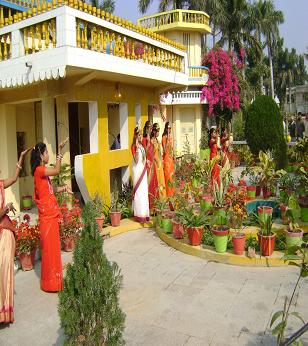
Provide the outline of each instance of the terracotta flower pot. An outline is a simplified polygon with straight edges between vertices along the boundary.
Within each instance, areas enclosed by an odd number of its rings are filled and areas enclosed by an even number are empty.
[[[184,233],[184,226],[178,222],[177,223],[174,219],[172,223],[172,227],[173,237],[176,239],[183,239]]]
[[[121,212],[109,212],[110,217],[111,221],[111,225],[114,227],[118,227],[120,224],[121,216]]]
[[[232,237],[232,240],[234,249],[234,253],[237,255],[243,255],[245,248],[245,241],[246,239],[245,234],[240,233]]]
[[[101,217],[96,217],[95,219],[98,225],[99,231],[101,232],[103,228],[105,217],[103,214]]]
[[[187,230],[189,241],[190,244],[194,246],[197,246],[201,244],[202,237],[204,232],[204,226],[199,226],[201,227],[188,227]]]
[[[63,250],[66,252],[72,252],[74,250],[75,246],[75,237],[71,236],[69,237],[63,238],[62,240],[63,246]]]
[[[262,190],[260,186],[256,186],[256,197],[260,197],[261,193],[261,189]]]
[[[286,212],[287,206],[282,204],[280,205],[281,217],[282,221],[284,225],[287,225],[288,223],[288,218],[286,216]]]
[[[276,234],[272,234],[271,236],[264,236],[259,233],[258,236],[258,238],[260,246],[261,255],[264,256],[270,256],[273,254],[275,246]]]
[[[30,252],[28,253],[21,253],[19,254],[19,258],[21,265],[23,271],[28,271],[33,269],[33,267],[32,256]]]

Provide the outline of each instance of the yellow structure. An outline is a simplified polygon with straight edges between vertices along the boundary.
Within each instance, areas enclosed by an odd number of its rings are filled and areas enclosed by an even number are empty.
[[[134,127],[143,125],[147,119],[163,122],[165,114],[173,121],[178,139],[185,123],[188,133],[192,125],[199,137],[202,114],[200,104],[182,105],[174,109],[160,105],[161,95],[168,90],[183,90],[190,85],[197,89],[200,83],[204,85],[205,70],[195,66],[201,54],[201,41],[203,33],[209,32],[208,16],[202,12],[170,11],[176,21],[165,23],[166,29],[157,21],[158,29],[146,28],[142,21],[137,25],[76,0],[50,2],[42,1],[30,9],[11,11],[0,7],[0,123],[1,179],[13,172],[20,151],[40,141],[46,142],[50,155],[50,162],[55,162],[57,144],[69,135],[70,141],[62,161],[75,167],[75,176],[71,183],[74,192],[81,194],[85,201],[96,193],[102,194],[105,202],[109,204],[112,187],[115,181],[120,184],[129,180],[132,159],[130,150]],[[33,194],[33,182],[28,158],[18,183],[6,192],[7,201],[12,201],[19,208],[23,195]],[[120,149],[110,150],[117,135],[120,135]],[[192,113],[195,121],[190,123]]]
[[[204,48],[205,36],[211,32],[209,25],[209,17],[205,12],[185,10],[173,10],[144,17],[138,20],[138,24],[150,30],[176,42],[182,45],[186,48],[188,56],[188,75],[189,73],[188,86],[180,91],[171,87],[161,95],[161,102],[162,112],[173,125],[173,130],[175,142],[174,145],[178,154],[182,154],[185,144],[189,143],[191,152],[199,152],[199,143],[201,135],[201,129],[202,121],[208,112],[204,106],[206,100],[201,100],[201,90],[208,80],[208,73],[207,68],[201,65]],[[156,120],[160,121],[159,116]]]

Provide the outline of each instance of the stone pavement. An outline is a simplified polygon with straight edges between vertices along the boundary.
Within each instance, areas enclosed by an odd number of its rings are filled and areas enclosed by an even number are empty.
[[[275,341],[270,334],[268,328],[272,313],[282,308],[285,295],[290,295],[297,276],[297,268],[292,267],[280,268],[245,268],[213,263],[178,252],[162,243],[153,230],[145,230],[127,233],[106,240],[104,244],[105,251],[110,260],[116,261],[121,268],[124,279],[121,295],[121,304],[126,316],[125,338],[127,345],[161,346],[178,345],[194,346],[219,345],[233,346],[240,345],[254,346],[261,345],[275,345]],[[45,294],[39,288],[39,262],[33,272],[17,272],[15,279],[15,324],[0,329],[0,345],[12,346],[61,345],[64,339],[60,329],[57,311],[57,294]],[[308,280],[303,280],[296,301],[295,311],[299,311],[306,321],[308,318]],[[69,262],[71,254],[63,254],[63,263]],[[302,340],[308,346],[308,335]],[[299,329],[300,325],[296,320],[295,327]]]

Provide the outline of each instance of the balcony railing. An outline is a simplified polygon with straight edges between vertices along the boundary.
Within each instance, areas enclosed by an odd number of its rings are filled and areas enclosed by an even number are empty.
[[[208,74],[208,68],[204,66],[189,66],[189,77],[194,78],[201,78]]]
[[[7,18],[3,18],[3,10],[0,14],[0,61],[35,53],[49,49],[57,48],[65,45],[89,50],[116,56],[121,58],[139,61],[148,64],[180,72],[185,72],[185,54],[181,51],[183,46],[123,19],[76,0],[69,0],[69,7],[65,6],[61,0],[54,0],[50,2],[38,2],[38,6],[26,12],[11,15]],[[65,8],[69,9],[69,16],[64,19],[66,13]]]
[[[200,91],[184,91],[180,92],[177,92],[165,94],[160,95],[160,103],[163,105],[167,105],[186,104],[200,104],[207,103],[207,102],[204,98],[201,102],[201,98],[202,92]]]
[[[154,31],[165,30],[171,29],[177,26],[180,27],[182,26],[188,28],[193,24],[192,29],[203,29],[204,31],[211,32],[209,25],[209,16],[204,12],[199,11],[181,10],[174,10],[143,17],[138,20],[138,24],[145,28],[150,29]]]

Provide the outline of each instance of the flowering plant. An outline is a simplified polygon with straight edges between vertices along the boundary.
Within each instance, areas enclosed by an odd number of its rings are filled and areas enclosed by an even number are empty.
[[[62,205],[61,209],[63,218],[62,219],[60,225],[60,232],[61,238],[76,237],[78,236],[82,227],[81,214],[81,209],[79,205],[79,201],[76,199],[74,202],[73,207],[69,210],[66,204]]]
[[[237,229],[241,229],[243,225],[243,221],[247,218],[248,215],[246,206],[245,201],[245,196],[235,189],[230,189],[227,194],[226,197],[227,204],[229,205],[229,220],[231,227]]]
[[[201,64],[209,68],[209,79],[207,85],[203,87],[202,91],[201,100],[207,99],[209,106],[209,115],[217,115],[221,112],[228,110],[232,111],[236,111],[240,109],[240,100],[239,79],[236,71],[242,68],[245,54],[244,50],[241,50],[239,59],[233,51],[230,55],[221,48],[214,48],[205,56]]]
[[[38,247],[39,243],[40,233],[38,225],[31,225],[27,222],[22,222],[15,228],[17,229],[16,234],[16,243],[17,253],[28,253]]]

